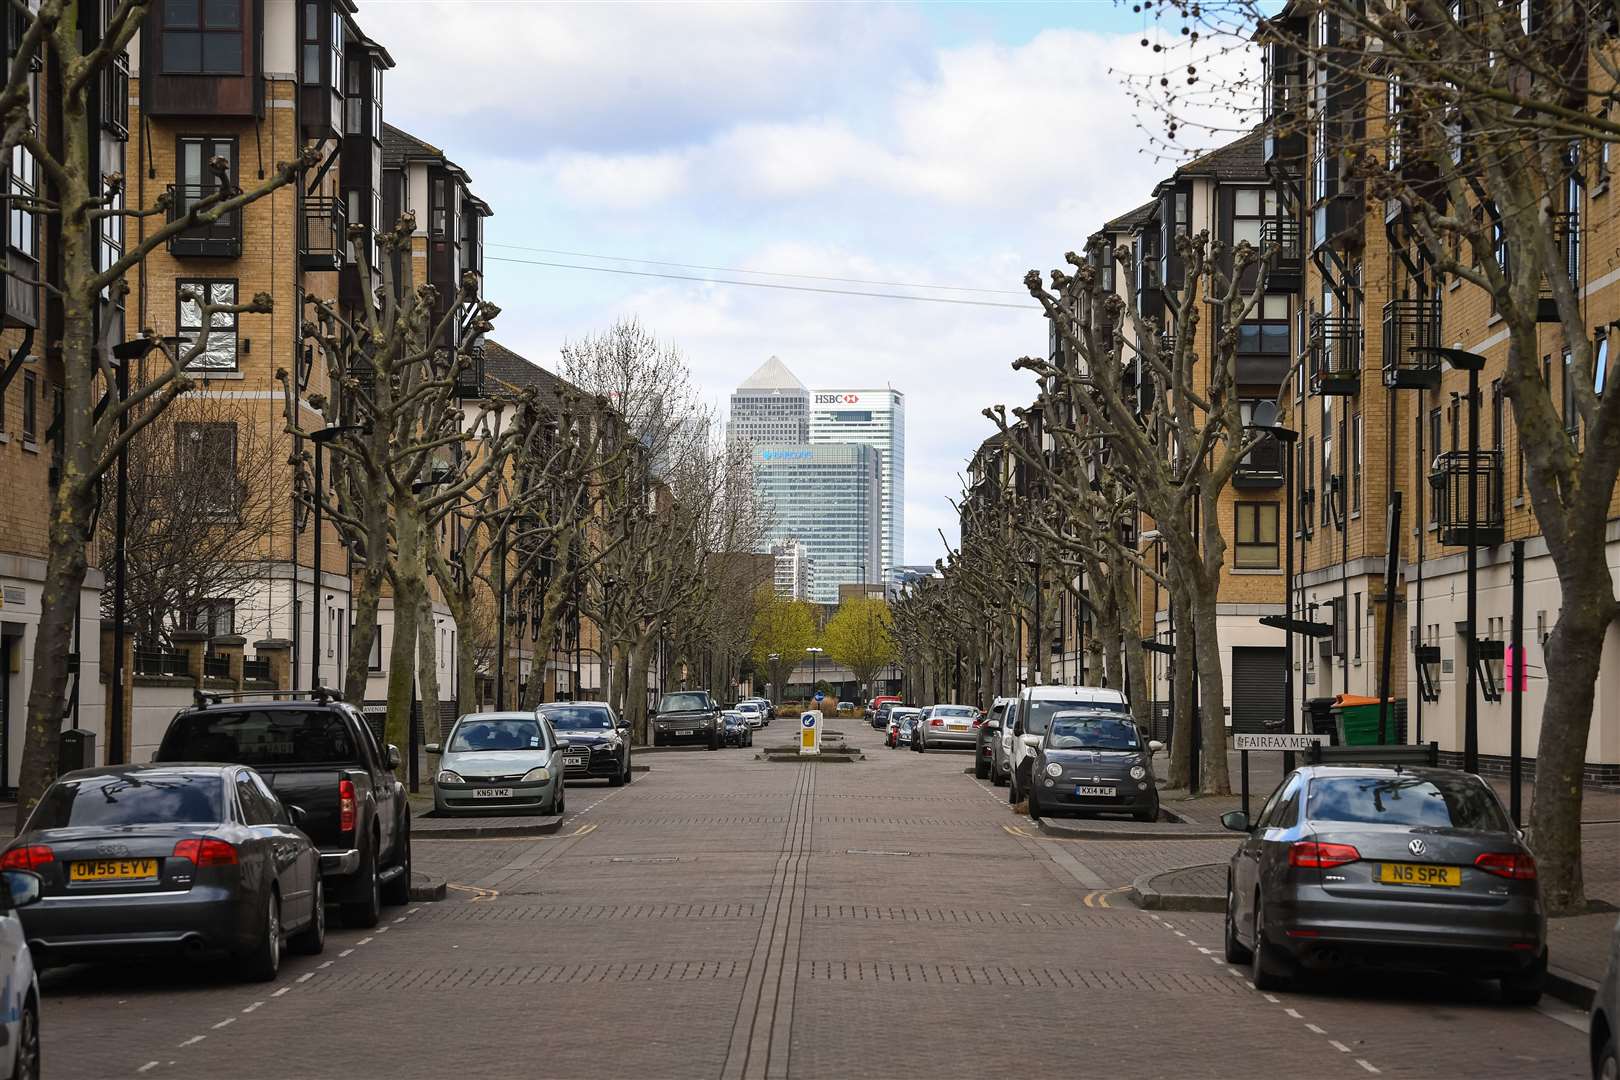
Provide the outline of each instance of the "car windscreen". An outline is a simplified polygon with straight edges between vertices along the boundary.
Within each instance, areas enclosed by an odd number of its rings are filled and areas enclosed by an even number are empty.
[[[1305,815],[1312,821],[1501,831],[1508,831],[1507,821],[1494,794],[1480,780],[1464,775],[1453,778],[1398,774],[1394,775],[1314,777],[1310,782]]]
[[[677,693],[664,696],[657,710],[661,713],[689,711],[708,711],[711,707],[707,694],[701,693]]]
[[[738,704],[737,711],[742,712],[757,712],[761,710],[757,703],[749,702],[743,702]]]
[[[1134,721],[1106,715],[1087,715],[1059,712],[1052,717],[1049,730],[1046,735],[1047,745],[1055,749],[1078,749],[1132,751],[1140,749],[1140,740]]]
[[[574,706],[548,706],[541,710],[543,716],[551,722],[553,727],[558,730],[582,731],[591,730],[611,730],[613,726],[610,711],[602,707]]]
[[[211,824],[223,821],[223,783],[219,775],[153,773],[122,773],[56,783],[48,790],[28,823],[30,829],[48,829],[75,826],[119,826],[168,823],[187,824]]]
[[[450,753],[494,751],[516,751],[540,749],[544,744],[539,720],[528,718],[468,717],[459,723],[452,737],[448,749]]]
[[[198,712],[177,717],[165,735],[156,760],[236,763],[254,766],[267,766],[351,762],[359,760],[360,751],[343,716],[329,709],[235,709]]]

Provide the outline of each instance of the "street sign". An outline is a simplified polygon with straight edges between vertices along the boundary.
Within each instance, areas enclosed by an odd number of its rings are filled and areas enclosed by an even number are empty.
[[[814,695],[814,700],[818,702],[822,701],[826,697],[825,693],[820,691],[816,691]]]
[[[823,720],[823,714],[817,710],[810,710],[801,714],[801,742],[799,750],[800,755],[812,755],[819,754]]]
[[[1239,751],[1306,751],[1313,745],[1328,743],[1328,737],[1323,734],[1295,734],[1233,733],[1232,738],[1232,749]]]

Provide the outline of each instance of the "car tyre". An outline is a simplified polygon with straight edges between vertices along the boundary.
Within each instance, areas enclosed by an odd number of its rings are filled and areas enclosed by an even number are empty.
[[[312,918],[306,927],[289,938],[288,944],[290,951],[303,955],[318,955],[324,951],[326,925],[324,883],[317,877],[314,892],[314,906]]]
[[[1224,957],[1228,963],[1238,965],[1250,963],[1252,959],[1251,951],[1243,946],[1236,933],[1235,912],[1235,898],[1229,874],[1227,889],[1225,918],[1224,923]]]
[[[13,1080],[39,1080],[41,1073],[41,1059],[38,1006],[31,992],[19,1018],[19,1035],[13,1075]]]
[[[1262,991],[1278,991],[1288,989],[1291,981],[1288,971],[1279,963],[1278,954],[1280,950],[1266,941],[1264,935],[1264,919],[1263,902],[1257,894],[1256,899],[1253,926],[1253,944],[1251,962],[1251,980],[1256,989]]]
[[[356,878],[361,881],[370,881],[364,899],[344,903],[341,909],[344,926],[363,929],[374,927],[380,922],[381,912],[380,888],[376,865],[375,843],[364,857]]]
[[[1039,822],[1042,818],[1042,813],[1037,790],[1032,782],[1028,797],[1028,815],[1032,821]]]
[[[715,751],[721,749],[722,737],[718,732],[711,736],[708,745],[709,751]]]
[[[1502,997],[1506,1004],[1521,1006],[1533,1006],[1539,1003],[1544,990],[1547,971],[1547,952],[1544,948],[1536,961],[1528,970],[1512,975],[1503,977],[1499,981]]]
[[[1136,811],[1132,815],[1135,821],[1149,823],[1157,821],[1158,817],[1158,806],[1154,806]]]
[[[1009,782],[1008,776],[1006,772],[997,768],[992,761],[991,770],[991,780],[995,786],[1008,786]]]
[[[626,782],[628,775],[628,769],[627,767],[622,771],[616,773],[608,778],[609,786],[616,787],[622,786]]]
[[[400,906],[409,903],[413,869],[410,827],[408,817],[402,829],[400,844],[402,851],[398,864],[402,872],[381,887],[380,899],[383,904],[391,906]]]
[[[627,749],[624,762],[623,783],[627,785],[633,782],[633,772],[630,754]]]
[[[281,951],[280,897],[274,889],[269,889],[264,916],[259,929],[259,941],[243,956],[242,969],[244,977],[252,981],[266,982],[274,979],[279,971]]]
[[[989,774],[989,767],[982,754],[978,754],[976,758],[974,771],[976,779],[982,780],[987,778]]]
[[[1611,1032],[1605,1046],[1600,1050],[1594,1066],[1594,1080],[1620,1080],[1620,1037]]]

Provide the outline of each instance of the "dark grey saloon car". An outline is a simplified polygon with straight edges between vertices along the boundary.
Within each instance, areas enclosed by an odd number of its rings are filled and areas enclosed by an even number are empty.
[[[1251,963],[1256,988],[1283,989],[1299,969],[1367,968],[1438,971],[1499,980],[1503,996],[1511,1004],[1534,1004],[1541,996],[1547,965],[1546,921],[1534,859],[1489,786],[1476,775],[1446,769],[1311,765],[1289,774],[1251,823],[1240,810],[1223,816],[1223,825],[1248,835],[1229,863],[1224,954],[1231,963]]]
[[[1028,801],[1029,817],[1093,814],[1101,812],[1128,813],[1139,821],[1156,821],[1159,813],[1159,798],[1152,766],[1152,754],[1161,744],[1143,739],[1132,718],[1115,710],[1075,709],[1054,713],[1033,763]]]

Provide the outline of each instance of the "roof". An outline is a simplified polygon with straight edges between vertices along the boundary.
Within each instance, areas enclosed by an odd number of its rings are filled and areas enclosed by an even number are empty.
[[[1174,174],[1177,178],[1198,176],[1224,180],[1263,180],[1268,178],[1264,160],[1262,130],[1257,129],[1224,146],[1211,151],[1179,167]]]
[[[1103,230],[1107,232],[1119,232],[1126,231],[1148,220],[1158,208],[1158,200],[1151,200],[1138,207],[1106,223]]]
[[[483,390],[490,392],[515,392],[533,388],[543,397],[554,399],[560,398],[565,390],[574,389],[566,380],[495,341],[486,338],[483,345]]]
[[[794,390],[807,393],[806,388],[793,374],[779,358],[773,355],[750,376],[739,385],[738,390]]]
[[[422,161],[437,163],[449,169],[465,182],[470,180],[467,174],[437,147],[406,132],[385,121],[383,135],[383,160],[385,168],[395,168],[409,162]]]

